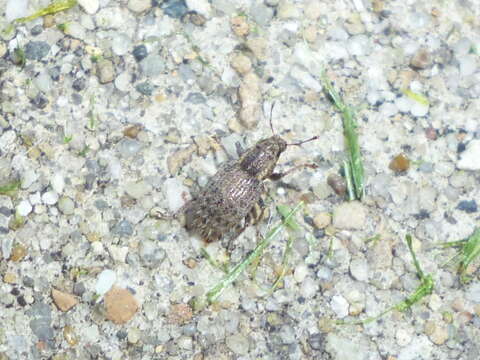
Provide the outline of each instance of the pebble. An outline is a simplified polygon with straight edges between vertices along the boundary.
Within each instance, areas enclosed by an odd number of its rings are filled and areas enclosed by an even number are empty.
[[[116,324],[124,324],[133,318],[139,307],[138,303],[134,296],[127,290],[122,288],[117,287],[113,287],[110,291],[107,292],[105,296],[106,318],[110,320]]]
[[[27,253],[27,249],[24,245],[20,244],[15,244],[17,245],[14,245],[11,251],[10,260],[14,262],[18,262],[25,258],[28,252]]]
[[[112,233],[113,234],[119,237],[129,237],[133,235],[134,231],[132,224],[129,221],[124,219],[125,220],[121,220],[113,226],[112,231],[111,229]]]
[[[350,55],[353,56],[363,56],[369,54],[371,50],[370,40],[369,37],[363,34],[359,34],[361,35],[356,35],[351,37],[347,42],[347,49]]]
[[[107,269],[105,270],[104,270],[98,275],[97,280],[95,287],[95,293],[99,295],[100,296],[102,296],[108,292],[112,287],[116,280],[116,274],[113,270]]]
[[[185,195],[189,193],[188,188],[181,182],[176,178],[169,178],[164,182],[162,191],[166,198],[169,210],[174,213],[182,207],[185,203]]]
[[[480,304],[480,283],[478,282],[472,282],[468,288],[467,288],[465,296],[466,299],[473,302],[473,303]]]
[[[389,168],[395,172],[398,173],[406,172],[410,167],[410,161],[408,157],[404,154],[399,154],[393,158],[389,165]]]
[[[48,191],[43,194],[42,195],[41,199],[42,199],[43,204],[48,205],[53,205],[57,203],[59,199],[59,198],[58,194],[54,191]]]
[[[367,212],[365,208],[361,203],[356,201],[341,204],[334,209],[333,216],[333,226],[338,229],[347,229],[358,230],[363,228],[365,223]]]
[[[324,335],[320,333],[318,333],[310,335],[307,341],[310,346],[313,350],[322,350],[324,347]]]
[[[137,344],[140,339],[141,334],[140,330],[136,327],[133,327],[128,330],[127,339],[130,344]]]
[[[242,54],[236,54],[232,59],[230,64],[236,72],[237,71],[240,75],[244,75],[250,72],[252,68],[252,64],[250,59],[246,56]]]
[[[152,1],[150,0],[129,0],[128,3],[128,9],[136,13],[140,13],[144,12],[148,10],[152,7]]]
[[[180,18],[184,16],[188,12],[188,8],[185,2],[185,0],[165,0],[167,1],[163,1],[161,7],[166,15],[170,17],[176,18]]]
[[[425,331],[425,333],[433,343],[437,345],[441,345],[445,343],[448,339],[449,336],[447,327],[442,325],[437,324],[437,322],[432,320],[425,322],[424,333]]]
[[[11,22],[16,19],[19,18],[28,16],[28,0],[8,0],[6,4],[5,11],[5,18],[7,22]]]
[[[327,184],[333,189],[336,194],[342,197],[345,196],[347,189],[346,181],[345,181],[344,177],[334,173],[327,176]]]
[[[459,65],[460,75],[465,77],[473,75],[476,72],[477,68],[477,56],[468,54],[463,56],[458,59]]]
[[[144,239],[141,243],[139,248],[139,252],[140,258],[143,264],[147,267],[153,269],[158,268],[166,258],[166,251],[162,248],[158,246],[158,243],[151,240]]]
[[[304,13],[307,18],[311,20],[315,20],[319,19],[322,14],[325,10],[323,5],[319,2],[316,0],[310,0],[305,4],[305,8]]]
[[[420,48],[413,56],[410,61],[410,66],[417,69],[425,69],[431,66],[432,60],[430,54],[427,49],[423,48]]]
[[[116,55],[121,56],[127,54],[131,47],[132,41],[130,37],[128,35],[121,33],[114,37],[113,37],[111,45],[112,46],[112,50]]]
[[[246,16],[236,16],[231,19],[231,27],[233,32],[238,36],[243,37],[248,35],[249,33],[250,27],[246,20]]]
[[[396,342],[399,346],[403,346],[402,347],[407,345],[411,342],[412,338],[412,334],[410,332],[403,328],[400,328],[396,331],[395,336]]]
[[[191,307],[186,304],[175,304],[170,307],[170,310],[167,315],[167,319],[170,324],[184,324],[188,323],[191,319],[193,315],[193,311],[192,311]]]
[[[324,212],[322,212],[314,216],[313,221],[315,227],[319,229],[323,229],[330,225],[331,221],[331,217],[330,213]]]
[[[369,272],[367,260],[365,258],[361,257],[362,258],[357,258],[353,259],[350,263],[350,272],[353,278],[359,281],[364,281],[364,282],[368,281]]]
[[[247,338],[243,335],[239,333],[227,337],[225,342],[226,342],[227,347],[234,353],[238,355],[247,355],[249,351],[249,342]]]
[[[125,188],[125,192],[133,198],[136,199],[140,199],[148,194],[152,191],[152,186],[142,179],[141,181],[130,183],[127,184]]]
[[[99,0],[78,0],[79,5],[83,8],[85,12],[91,15],[95,14],[98,11],[99,7]]]
[[[61,311],[65,312],[69,310],[73,307],[78,303],[78,300],[72,295],[68,293],[62,292],[53,288],[51,293],[53,300],[55,304]]]
[[[470,141],[466,147],[465,151],[461,153],[459,161],[457,163],[457,167],[462,170],[468,170],[473,171],[480,170],[480,161],[477,160],[480,159],[480,139],[475,139]]]
[[[274,9],[262,3],[254,2],[250,8],[249,12],[254,22],[260,26],[265,26],[269,24],[272,20],[274,16]]]
[[[241,108],[239,114],[239,118],[242,124],[248,129],[256,127],[262,115],[260,100],[261,102],[261,93],[260,80],[256,74],[252,72],[245,75],[238,92],[241,104]]]
[[[200,14],[208,18],[211,14],[212,9],[211,8],[210,2],[207,0],[186,0],[186,4],[189,10]]]
[[[333,311],[337,316],[338,318],[342,318],[347,317],[349,313],[348,308],[349,310],[349,305],[347,301],[343,296],[339,295],[333,295],[331,302],[330,300],[330,305]]]
[[[72,326],[68,325],[66,325],[63,329],[63,335],[66,342],[72,347],[77,345],[79,341],[79,337]]]
[[[180,168],[188,162],[191,158],[192,154],[196,151],[196,147],[193,145],[183,149],[179,150],[172,154],[167,157],[167,167],[169,171],[170,175],[176,175]]]
[[[105,59],[98,61],[97,68],[97,72],[100,84],[105,84],[113,81],[115,77],[115,70],[112,61]]]
[[[23,200],[17,205],[17,209],[16,210],[18,215],[23,216],[27,216],[32,210],[33,209],[32,206],[28,200]]]
[[[74,201],[70,198],[65,196],[62,196],[58,201],[58,208],[63,214],[67,215],[71,215],[73,214],[75,209],[75,205]]]
[[[142,45],[135,46],[135,47],[132,52],[132,53],[136,61],[139,62],[143,60],[143,59],[147,57],[148,53],[147,49],[145,45],[141,44]]]
[[[301,16],[301,12],[299,7],[295,4],[289,1],[282,1],[281,3],[280,1],[277,11],[277,17],[284,20],[289,19],[293,19],[298,18]]]
[[[307,275],[308,273],[308,268],[303,262],[295,267],[294,274],[294,278],[297,283],[302,283]]]
[[[165,63],[163,59],[160,55],[156,54],[150,54],[140,63],[143,74],[148,77],[154,77],[158,75],[164,71],[165,69]]]
[[[41,41],[31,41],[26,44],[25,49],[25,55],[26,59],[31,60],[35,60],[39,61],[46,57],[50,51],[50,46],[47,42]]]
[[[65,180],[62,174],[61,174],[57,172],[53,176],[50,183],[51,183],[52,189],[58,194],[59,194],[63,193],[65,185]]]
[[[467,213],[474,213],[478,211],[478,207],[476,201],[474,200],[463,200],[461,201],[460,201],[456,208],[461,211],[463,211]]]
[[[152,84],[150,82],[146,81],[136,85],[135,88],[137,91],[143,95],[147,96],[151,96],[153,94],[154,88]]]

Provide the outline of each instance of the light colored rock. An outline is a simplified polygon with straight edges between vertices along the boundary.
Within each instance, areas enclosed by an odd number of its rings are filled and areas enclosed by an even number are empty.
[[[469,170],[473,171],[480,170],[480,139],[474,139],[468,144],[465,150],[461,153],[459,161],[457,163],[457,167],[462,170]]]
[[[116,280],[116,274],[113,270],[106,269],[99,274],[96,284],[95,289],[96,294],[100,295],[101,296],[108,292],[112,287]]]
[[[336,207],[333,213],[333,224],[335,228],[340,229],[348,229],[357,230],[362,229],[365,223],[367,212],[366,208],[358,201],[354,201],[343,203]]]
[[[5,13],[5,17],[8,22],[10,22],[18,18],[24,17],[28,15],[28,0],[8,0],[6,4]]]
[[[53,288],[52,291],[52,297],[55,304],[61,311],[65,312],[72,308],[73,307],[78,303],[78,300],[72,295],[68,293],[62,292]]]
[[[106,317],[110,320],[116,324],[123,324],[129,321],[135,314],[139,310],[139,305],[137,301],[134,297],[128,290],[116,287],[114,287],[107,293],[105,297]]]
[[[16,210],[18,215],[23,216],[27,216],[32,210],[32,206],[28,200],[23,200],[17,205],[17,209]]]
[[[94,14],[98,11],[99,7],[99,0],[78,0],[79,5],[83,8],[85,12],[91,15]]]
[[[186,0],[187,7],[192,11],[195,11],[200,14],[206,17],[210,17],[211,11],[211,6],[209,1],[207,0]]]
[[[257,125],[260,119],[262,114],[260,101],[261,99],[261,92],[260,81],[257,75],[250,71],[245,77],[239,89],[239,96],[241,104],[241,107],[239,115],[240,120],[246,128],[251,129]]]
[[[136,13],[141,13],[150,9],[152,5],[152,1],[150,0],[129,0],[127,5],[129,9],[130,10]]]

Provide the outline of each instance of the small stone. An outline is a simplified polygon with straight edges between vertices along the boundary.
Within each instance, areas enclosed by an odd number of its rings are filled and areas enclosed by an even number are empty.
[[[362,21],[359,14],[355,13],[347,18],[344,25],[348,33],[353,36],[356,35],[363,34],[365,31],[365,26]]]
[[[35,60],[39,61],[46,57],[50,51],[50,46],[47,42],[41,41],[31,41],[26,44],[25,49],[25,58],[29,60]]]
[[[251,71],[252,65],[251,60],[246,56],[242,54],[237,54],[232,58],[231,63],[230,63],[234,70],[238,72],[240,75],[244,75]]]
[[[426,334],[433,343],[437,345],[441,345],[445,343],[448,339],[449,335],[448,334],[448,330],[445,326],[441,326],[439,325],[434,321],[426,321],[424,330]]]
[[[18,215],[23,216],[27,216],[32,210],[33,209],[32,206],[28,200],[22,200],[18,205],[16,210]]]
[[[79,341],[79,338],[75,331],[75,330],[72,326],[68,325],[66,325],[63,329],[63,335],[66,342],[72,347],[77,345]]]
[[[9,23],[16,19],[23,17],[26,17],[28,14],[28,0],[8,0],[6,3],[5,14],[5,18]],[[2,7],[5,6],[5,1]]]
[[[42,198],[42,202],[46,205],[53,205],[57,203],[59,198],[58,194],[54,191],[48,191],[44,193],[41,198]]]
[[[184,16],[188,12],[188,8],[185,2],[185,0],[167,0],[162,3],[161,7],[166,15],[170,17],[176,18],[180,18]]]
[[[364,282],[368,281],[368,276],[369,272],[367,260],[366,259],[362,257],[363,258],[357,258],[353,259],[350,263],[350,272],[353,278],[359,281],[364,281]]]
[[[472,170],[470,171],[480,170],[480,139],[475,139],[470,141],[465,150],[461,153],[459,161],[457,163],[457,167],[462,170]]]
[[[179,325],[184,324],[190,321],[193,315],[192,309],[186,304],[176,304],[171,306],[170,311],[167,315],[168,322],[171,324]]]
[[[287,1],[282,1],[279,5],[277,12],[277,17],[280,19],[290,19],[299,18],[301,14],[299,7],[295,4],[291,2]]]
[[[412,338],[412,334],[406,330],[402,328],[401,328],[396,331],[395,336],[397,344],[402,347],[407,345],[411,342]]]
[[[144,12],[148,10],[152,7],[152,0],[129,0],[128,3],[128,9],[136,13],[140,13]]]
[[[12,249],[11,251],[10,260],[14,262],[18,262],[22,260],[27,254],[27,249],[24,245],[20,244],[16,244]]]
[[[115,70],[112,61],[106,59],[100,60],[97,65],[97,72],[100,84],[105,84],[113,81],[115,76]]]
[[[310,0],[305,6],[305,8],[304,13],[307,18],[312,20],[316,20],[321,16],[323,11],[325,11],[322,4],[317,0]]]
[[[125,219],[120,221],[116,224],[114,226],[112,229],[112,233],[117,236],[122,237],[129,237],[133,235],[134,231],[132,224],[127,220],[126,221]]]
[[[75,208],[75,204],[73,200],[68,197],[64,196],[58,200],[58,207],[61,212],[66,215],[72,215],[74,212]]]
[[[478,211],[478,207],[476,201],[474,200],[463,200],[461,201],[460,201],[456,208],[461,211],[463,211],[467,213],[474,213]]]
[[[138,138],[137,137],[138,133],[141,131],[142,127],[139,125],[132,125],[130,126],[129,126],[123,130],[123,135],[132,139]]]
[[[117,149],[122,157],[129,158],[135,156],[143,147],[141,143],[137,140],[126,138],[120,141],[117,146]]]
[[[473,302],[473,303],[480,304],[480,283],[478,282],[472,282],[466,291],[465,295],[466,299]]]
[[[274,15],[274,9],[260,2],[253,2],[253,4],[249,11],[250,15],[255,23],[261,26],[265,26],[269,24],[272,20]]]
[[[424,69],[428,68],[431,64],[431,58],[430,54],[427,49],[421,48],[414,54],[410,61],[410,66],[417,69]]]
[[[459,57],[458,59],[459,65],[460,75],[465,77],[473,75],[477,70],[477,55],[469,54]]]
[[[206,103],[206,99],[204,95],[198,92],[190,92],[187,96],[185,100],[185,102],[191,103],[194,104],[204,104]]]
[[[341,176],[337,174],[330,174],[327,178],[327,184],[333,189],[336,194],[343,197],[346,193],[347,187],[345,179]]]
[[[249,37],[245,44],[252,52],[256,58],[261,60],[265,60],[267,56],[266,57],[267,46],[268,44],[266,39],[262,37]]]
[[[15,284],[17,282],[17,278],[15,273],[10,272],[6,272],[4,275],[3,280],[5,283],[10,284]]]
[[[147,96],[151,96],[153,94],[154,88],[152,84],[150,82],[146,81],[136,85],[135,88],[137,91],[143,95]]]
[[[348,312],[349,305],[347,301],[343,296],[339,295],[336,295],[332,297],[330,304],[330,305],[333,311],[334,311],[338,318],[343,318],[349,315],[349,310]]]
[[[308,270],[307,266],[303,263],[298,265],[295,267],[294,275],[294,278],[297,283],[302,283],[307,275],[308,275]]]
[[[389,165],[389,168],[397,173],[400,173],[405,172],[409,169],[410,165],[410,161],[406,155],[404,154],[399,154],[393,159],[392,160]]]
[[[139,250],[139,254],[142,262],[146,267],[153,269],[158,268],[166,258],[166,251],[162,248],[158,246],[157,242],[150,240],[145,239],[141,242]]]
[[[311,26],[307,26],[303,31],[303,36],[307,42],[308,41],[309,43],[313,43],[316,41],[318,32],[316,27],[312,25]]]
[[[314,297],[318,292],[318,283],[310,277],[306,277],[302,284],[301,285],[300,289],[300,293],[303,297],[308,299]]]
[[[128,290],[121,288],[117,287],[113,287],[105,296],[106,317],[110,320],[116,324],[124,324],[130,320],[134,316],[137,311],[139,307],[137,300],[134,297]]]
[[[239,89],[239,98],[241,103],[241,107],[239,115],[239,119],[246,128],[251,129],[257,125],[262,115],[260,100],[261,100],[261,94],[260,81],[257,75],[250,71],[244,78]]]
[[[165,69],[165,63],[163,59],[160,55],[156,54],[150,54],[140,63],[143,74],[148,77],[154,77],[158,75],[164,71]]]
[[[176,175],[179,169],[191,159],[192,154],[196,151],[196,148],[193,144],[185,149],[180,150],[167,157],[167,167],[171,175]]]
[[[330,225],[331,221],[331,216],[329,213],[325,212],[320,212],[322,213],[317,214],[313,219],[314,226],[319,229],[323,229]]]
[[[61,311],[66,312],[78,303],[78,301],[73,295],[63,292],[60,291],[53,288],[52,291],[52,298],[56,305]]]
[[[143,60],[143,59],[147,57],[148,53],[146,46],[142,44],[143,45],[139,45],[134,48],[132,53],[136,61],[139,62]]]
[[[226,344],[229,349],[233,352],[238,355],[247,355],[249,350],[249,342],[247,338],[243,335],[239,333],[227,337],[226,340]]]
[[[85,12],[91,15],[95,14],[98,11],[99,7],[99,0],[78,0],[79,5],[83,8]]]
[[[97,281],[95,287],[95,292],[100,296],[101,296],[108,292],[112,287],[116,280],[116,273],[110,269],[106,269],[101,272],[98,276]]]
[[[237,36],[241,36],[242,37],[248,35],[250,27],[247,21],[245,16],[236,16],[231,19],[231,24],[232,30]]]
[[[141,333],[139,329],[135,327],[133,327],[128,330],[127,339],[130,344],[137,344],[140,339]]]
[[[367,212],[364,206],[360,202],[356,201],[352,201],[347,203],[343,203],[336,207],[333,213],[333,226],[338,229],[350,229],[355,230],[362,229],[364,225],[366,218]]]
[[[186,4],[189,10],[195,12],[204,16],[209,17],[211,13],[211,6],[208,0],[186,0]]]

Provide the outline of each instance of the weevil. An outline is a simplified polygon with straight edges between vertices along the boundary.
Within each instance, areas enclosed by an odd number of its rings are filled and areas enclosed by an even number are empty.
[[[232,234],[231,241],[239,236],[252,220],[260,220],[263,209],[259,214],[255,214],[258,204],[262,203],[261,197],[266,191],[264,180],[277,180],[297,169],[306,167],[317,168],[315,164],[306,164],[295,167],[284,173],[275,173],[274,170],[281,154],[285,151],[288,145],[299,145],[318,138],[318,136],[298,143],[289,144],[277,134],[268,138],[258,141],[255,145],[244,152],[238,160],[228,161],[221,166],[215,175],[210,178],[206,185],[183,206],[180,212],[184,214],[185,228],[190,232],[198,234],[207,242],[217,241],[228,233]]]

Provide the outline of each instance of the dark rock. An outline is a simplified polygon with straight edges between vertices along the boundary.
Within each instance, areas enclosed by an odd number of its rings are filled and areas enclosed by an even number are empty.
[[[148,54],[146,46],[142,44],[137,46],[133,49],[133,55],[137,62],[139,62],[145,58]]]
[[[180,18],[187,14],[188,10],[188,8],[184,0],[167,0],[162,3],[161,7],[166,15],[175,18]]]
[[[29,60],[35,60],[39,61],[43,59],[43,58],[47,56],[50,50],[50,45],[47,43],[43,41],[31,41],[26,44],[25,49],[25,57]]]
[[[151,96],[153,93],[154,88],[148,81],[139,84],[135,87],[138,92],[142,94],[147,96]]]
[[[461,200],[457,206],[457,209],[463,211],[467,213],[473,213],[478,211],[478,207],[476,201],[474,200],[463,200],[462,202]]]

